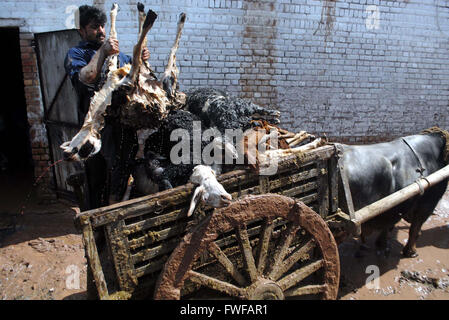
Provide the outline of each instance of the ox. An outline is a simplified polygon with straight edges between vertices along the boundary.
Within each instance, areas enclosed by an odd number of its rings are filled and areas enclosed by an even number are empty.
[[[341,159],[348,181],[355,211],[360,209],[397,191],[415,182],[418,178],[427,176],[444,167],[449,159],[449,134],[441,129],[426,130],[424,134],[414,135],[397,139],[391,142],[368,145],[360,145],[356,146],[342,145],[343,155]],[[389,254],[388,234],[400,219],[404,218],[410,225],[408,241],[401,253],[407,257],[417,257],[415,244],[422,226],[431,214],[446,190],[448,180],[446,179],[428,189],[425,193],[420,196],[412,198],[374,218],[362,224],[362,243],[373,230],[381,230],[375,244],[378,249],[384,251],[385,255]],[[344,195],[340,186],[339,198],[343,200]]]

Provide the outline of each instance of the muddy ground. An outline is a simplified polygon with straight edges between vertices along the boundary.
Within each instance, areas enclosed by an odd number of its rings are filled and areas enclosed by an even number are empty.
[[[27,204],[23,217],[16,221],[16,230],[7,227],[12,225],[11,214],[16,212],[24,201],[32,183],[25,178],[20,180],[9,180],[0,177],[0,186],[6,186],[0,192],[6,196],[0,207],[0,300],[48,300],[73,299],[82,300],[86,299],[86,272],[87,268],[81,236],[74,227],[73,220],[75,213],[73,205],[69,203],[40,204],[33,194]],[[402,258],[400,252],[408,236],[408,223],[404,221],[399,222],[394,229],[391,242],[391,252],[388,258],[377,254],[374,248],[375,234],[368,239],[368,245],[372,248],[364,251],[364,257],[355,256],[359,245],[356,240],[349,239],[339,246],[342,271],[339,298],[343,300],[421,300],[449,299],[449,189],[429,220],[424,224],[422,234],[417,243],[418,258]],[[379,270],[378,282],[366,280],[373,275],[373,270]]]

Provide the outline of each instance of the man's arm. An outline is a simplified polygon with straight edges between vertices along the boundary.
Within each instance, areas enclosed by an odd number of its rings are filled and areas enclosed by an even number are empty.
[[[109,38],[105,42],[98,50],[87,65],[81,69],[79,74],[79,78],[82,82],[90,84],[94,83],[97,79],[102,69],[105,60],[108,56],[119,53],[119,44],[117,39],[113,39]]]

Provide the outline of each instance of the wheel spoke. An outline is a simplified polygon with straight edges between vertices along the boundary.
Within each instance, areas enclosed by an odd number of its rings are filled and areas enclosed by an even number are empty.
[[[322,293],[326,291],[327,289],[327,285],[309,285],[303,287],[287,290],[284,294],[285,297],[299,296],[303,295],[316,294]]]
[[[275,272],[270,275],[273,280],[277,280],[283,274],[289,270],[296,262],[307,254],[311,249],[315,247],[315,243],[313,239],[309,241],[299,249],[286,259],[284,261],[279,268],[276,269]]]
[[[301,281],[321,268],[324,264],[324,260],[319,260],[317,261],[312,263],[302,268],[297,270],[286,276],[277,282],[280,288],[284,291],[297,284]]]
[[[258,251],[257,262],[257,269],[259,274],[263,274],[264,268],[265,266],[268,249],[269,244],[271,237],[272,231],[274,227],[274,225],[271,220],[270,222],[268,219],[264,219],[264,222],[262,230],[260,234],[258,248],[257,253]]]
[[[209,245],[208,250],[220,263],[227,271],[239,285],[244,286],[246,282],[244,278],[234,265],[228,258],[226,255],[219,247],[215,242],[211,242]]]
[[[244,290],[235,286],[231,284],[211,277],[191,270],[188,273],[188,279],[195,283],[205,286],[210,288],[227,294],[231,296],[240,297],[244,296]]]
[[[251,246],[246,228],[246,226],[240,227],[240,226],[235,229],[241,252],[243,253],[244,262],[248,272],[251,282],[256,282],[258,274],[256,268]]]
[[[290,223],[287,228],[287,229],[282,232],[280,240],[280,244],[274,255],[274,263],[270,273],[269,278],[273,280],[273,275],[277,274],[280,267],[283,263],[284,258],[286,255],[291,242],[296,234],[300,226],[292,223]]]

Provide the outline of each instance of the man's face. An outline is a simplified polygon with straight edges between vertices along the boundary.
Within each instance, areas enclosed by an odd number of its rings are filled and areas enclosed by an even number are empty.
[[[99,22],[91,21],[89,24],[84,27],[80,28],[80,33],[83,40],[99,44],[99,45],[103,44],[104,41],[106,37],[104,25],[97,23]]]

